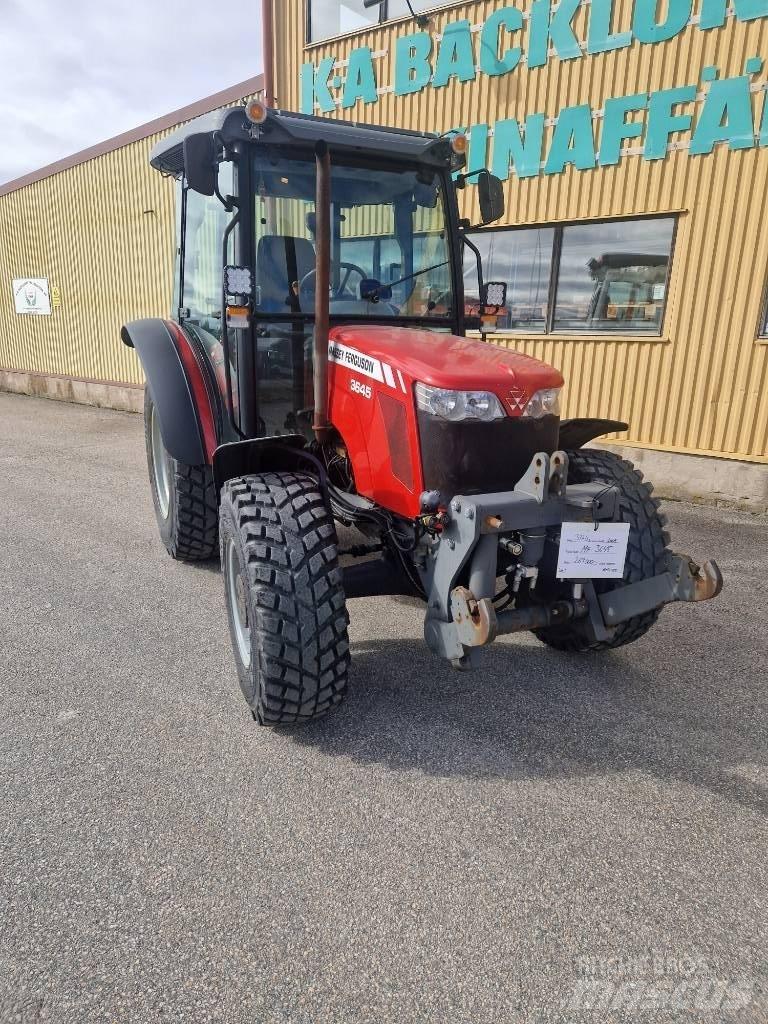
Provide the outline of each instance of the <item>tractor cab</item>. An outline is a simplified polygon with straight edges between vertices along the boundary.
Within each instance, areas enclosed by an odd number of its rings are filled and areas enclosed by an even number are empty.
[[[221,111],[196,120],[158,145],[152,156],[153,167],[178,177],[180,238],[174,318],[206,349],[217,370],[221,423],[225,440],[298,434],[311,438],[315,416],[314,354],[320,349],[324,361],[328,340],[317,336],[318,313],[322,332],[342,324],[403,326],[461,337],[465,331],[462,269],[464,226],[459,220],[456,192],[467,180],[461,175],[467,139],[461,135],[442,136],[324,121],[320,142],[317,118],[271,111],[256,100],[243,109]],[[504,210],[500,183],[484,171],[477,176],[484,223],[498,218]],[[317,209],[320,190],[324,209]]]

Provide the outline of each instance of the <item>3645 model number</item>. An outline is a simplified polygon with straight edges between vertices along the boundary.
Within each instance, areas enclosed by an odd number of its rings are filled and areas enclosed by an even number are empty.
[[[369,400],[372,396],[372,390],[370,385],[364,384],[353,377],[350,381],[350,390],[354,393],[359,395]]]

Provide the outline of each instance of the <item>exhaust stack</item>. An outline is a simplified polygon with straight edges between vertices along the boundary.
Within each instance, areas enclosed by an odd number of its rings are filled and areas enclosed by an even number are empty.
[[[314,363],[314,409],[313,430],[319,443],[325,441],[329,432],[328,413],[328,358],[331,244],[331,163],[327,145],[321,141],[316,144],[316,265],[315,288]]]

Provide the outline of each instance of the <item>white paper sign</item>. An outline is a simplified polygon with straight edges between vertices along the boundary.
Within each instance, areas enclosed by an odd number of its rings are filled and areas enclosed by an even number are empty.
[[[562,523],[557,571],[558,578],[571,579],[618,579],[623,577],[630,527],[630,523],[599,523],[596,530],[592,523]]]
[[[14,279],[12,284],[14,297],[15,310],[18,315],[51,315],[51,307],[49,285],[48,279]]]

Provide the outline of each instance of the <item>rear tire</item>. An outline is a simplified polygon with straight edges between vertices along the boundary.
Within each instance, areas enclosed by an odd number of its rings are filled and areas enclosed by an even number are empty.
[[[345,699],[349,665],[348,618],[334,522],[313,477],[299,473],[268,473],[232,479],[223,486],[220,507],[220,549],[231,637],[241,689],[255,717],[262,725],[302,724],[322,716]]]
[[[670,537],[665,528],[667,521],[660,509],[660,501],[652,497],[653,487],[631,463],[610,452],[590,449],[568,451],[569,464],[568,479],[572,483],[603,482],[618,487],[619,521],[631,523],[623,583],[630,584],[664,572]],[[555,649],[572,652],[599,651],[617,648],[640,639],[657,621],[661,607],[620,623],[610,640],[594,641],[585,622],[577,620],[564,626],[535,631],[538,638]],[[595,581],[597,593],[604,593],[616,588],[617,584],[609,581]]]
[[[160,536],[168,552],[174,559],[191,562],[214,558],[218,549],[218,517],[215,485],[212,468],[206,465],[192,466],[173,459],[165,448],[161,437],[156,409],[148,388],[145,388],[144,421],[147,458],[153,500]]]

